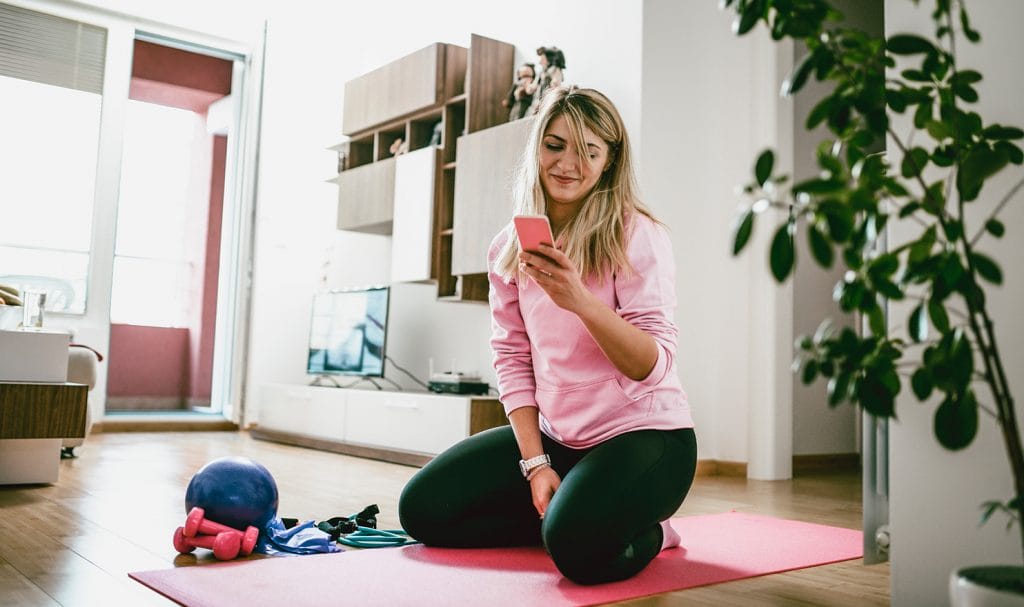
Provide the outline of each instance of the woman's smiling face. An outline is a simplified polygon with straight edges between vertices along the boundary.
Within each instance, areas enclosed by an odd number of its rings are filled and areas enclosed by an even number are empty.
[[[608,144],[584,126],[583,133],[586,149],[581,152],[577,150],[567,121],[564,115],[558,115],[550,121],[543,136],[539,153],[540,178],[548,204],[571,205],[578,206],[581,202],[594,188],[608,164]]]

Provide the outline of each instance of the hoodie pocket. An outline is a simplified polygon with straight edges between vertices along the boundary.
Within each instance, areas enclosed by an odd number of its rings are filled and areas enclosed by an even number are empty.
[[[551,429],[563,440],[569,442],[583,442],[604,436],[622,426],[627,420],[640,418],[650,414],[654,396],[649,393],[635,399],[626,394],[614,376],[597,382],[556,389],[537,388],[536,393],[538,407]]]

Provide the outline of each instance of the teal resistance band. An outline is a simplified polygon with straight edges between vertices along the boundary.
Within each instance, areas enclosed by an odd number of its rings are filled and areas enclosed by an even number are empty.
[[[372,548],[395,547],[418,543],[414,540],[403,530],[385,530],[376,528],[376,516],[379,512],[379,508],[375,505],[370,505],[359,513],[348,517],[335,517],[320,523],[317,527],[329,534],[332,539],[343,545],[359,548]]]
[[[402,530],[385,530],[362,526],[357,526],[355,531],[338,537],[337,542],[350,547],[365,548],[395,547],[418,543]]]

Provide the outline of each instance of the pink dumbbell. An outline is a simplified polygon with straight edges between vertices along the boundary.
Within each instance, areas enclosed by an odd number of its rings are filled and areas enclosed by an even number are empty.
[[[182,526],[175,530],[173,541],[175,549],[182,554],[191,553],[196,547],[200,547],[212,550],[216,558],[220,560],[230,560],[239,556],[241,539],[242,535],[239,531],[225,532],[214,535],[202,535],[194,537],[185,537]]]
[[[185,537],[195,537],[200,534],[209,535],[216,535],[220,533],[231,532],[241,535],[240,548],[242,556],[251,554],[256,544],[259,534],[258,528],[249,525],[244,532],[211,520],[205,519],[205,510],[200,507],[193,507],[188,514],[183,530]]]

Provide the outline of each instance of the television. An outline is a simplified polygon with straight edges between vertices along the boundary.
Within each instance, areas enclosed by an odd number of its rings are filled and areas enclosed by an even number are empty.
[[[346,375],[362,377],[383,377],[389,305],[389,286],[375,286],[363,288],[346,289],[323,292],[314,295],[307,361],[307,373],[313,375]]]

